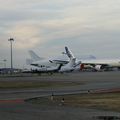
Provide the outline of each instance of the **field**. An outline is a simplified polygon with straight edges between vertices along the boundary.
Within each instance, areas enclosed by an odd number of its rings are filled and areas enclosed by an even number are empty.
[[[101,109],[115,111],[120,112],[120,93],[101,93],[97,94],[93,93],[91,94],[87,93],[89,94],[81,94],[69,95],[57,96],[53,96],[53,100],[51,100],[51,97],[38,98],[27,100],[28,101],[36,104],[47,105],[59,105],[64,104],[65,106],[78,107],[93,108],[97,109]],[[61,102],[64,97],[64,103],[61,103]]]
[[[51,88],[64,87],[71,86],[82,85],[85,83],[81,82],[68,82],[54,81],[1,81],[0,84],[0,89],[10,89],[10,88],[14,89],[29,88]]]

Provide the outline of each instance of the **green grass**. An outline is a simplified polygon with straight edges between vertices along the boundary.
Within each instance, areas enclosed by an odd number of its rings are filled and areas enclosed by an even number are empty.
[[[0,89],[4,89],[15,88],[55,88],[60,87],[73,86],[80,85],[84,83],[76,82],[67,82],[55,81],[57,82],[49,81],[44,81],[46,82],[42,81],[44,82],[34,81],[3,81],[1,82],[0,83]]]
[[[65,100],[65,106],[77,107],[81,107],[94,108],[107,110],[116,111],[120,112],[120,93],[105,93],[103,94],[84,94],[68,95],[58,96],[54,96],[54,100],[52,101],[51,102],[50,97],[40,98],[32,99],[29,101],[36,104],[49,105],[47,104],[52,105],[59,105],[63,97]]]

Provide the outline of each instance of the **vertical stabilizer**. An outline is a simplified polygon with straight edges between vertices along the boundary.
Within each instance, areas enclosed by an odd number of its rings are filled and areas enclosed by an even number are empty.
[[[30,49],[29,53],[31,57],[32,60],[34,61],[38,61],[44,59],[40,57],[33,51],[31,50]]]
[[[74,67],[76,59],[77,58],[72,58],[66,66],[70,67]]]
[[[71,58],[68,64],[67,64],[62,67],[61,68],[59,72],[64,72],[73,71],[74,70],[74,66],[75,64],[76,58]]]
[[[74,59],[75,58],[73,54],[68,47],[65,46],[65,50],[67,55],[70,59]]]

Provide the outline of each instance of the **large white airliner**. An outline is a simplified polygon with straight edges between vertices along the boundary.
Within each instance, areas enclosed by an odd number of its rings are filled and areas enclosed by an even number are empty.
[[[97,71],[104,70],[110,70],[114,68],[116,68],[120,69],[120,59],[95,59],[97,60],[92,60],[86,61],[88,60],[84,61],[86,60],[82,61],[81,68],[82,69],[84,69],[86,65],[87,66],[88,64],[88,66]]]
[[[97,71],[104,70],[109,70],[115,68],[116,68],[120,69],[120,59],[100,59],[102,60],[98,59],[93,59],[95,60],[89,59],[91,60],[75,60],[78,61],[79,64],[81,62],[80,66],[76,66],[75,69],[80,69],[81,70],[85,68],[88,68],[93,69]],[[73,54],[71,51],[72,54],[69,54],[68,56],[70,59]]]

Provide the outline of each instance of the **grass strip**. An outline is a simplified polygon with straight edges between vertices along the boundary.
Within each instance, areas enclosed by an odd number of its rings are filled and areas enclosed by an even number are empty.
[[[0,83],[0,89],[4,89],[15,88],[15,89],[20,88],[55,88],[60,87],[73,86],[80,85],[84,83],[76,82],[67,82],[55,81],[57,82],[53,81],[44,81],[46,82],[42,81],[44,82],[34,81],[3,81],[1,82]]]
[[[64,98],[64,104],[65,106],[78,107],[83,107],[92,108],[99,109],[108,110],[120,112],[120,93],[102,93],[96,94],[90,93],[92,94],[84,94],[68,95],[58,96],[54,96],[54,98],[55,99],[51,100],[49,95],[49,97],[40,98],[36,98],[28,101],[36,104],[49,105],[58,105],[60,104],[62,99]]]

